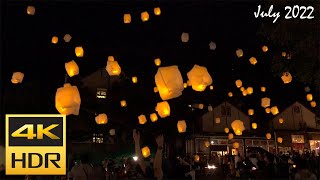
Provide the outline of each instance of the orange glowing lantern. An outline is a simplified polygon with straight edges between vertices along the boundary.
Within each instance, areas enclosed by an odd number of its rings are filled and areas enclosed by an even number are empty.
[[[142,148],[141,151],[144,158],[146,158],[150,156],[150,150],[148,146],[146,146]]]
[[[168,102],[166,101],[161,102],[157,103],[157,105],[155,109],[158,113],[158,115],[162,118],[164,118],[170,116],[170,107]]]
[[[177,122],[177,128],[179,133],[183,133],[186,132],[187,125],[185,121],[186,120],[181,120]]]
[[[107,124],[108,120],[107,115],[103,113],[104,114],[100,114],[97,116],[95,118],[96,123],[100,125],[101,124]]]

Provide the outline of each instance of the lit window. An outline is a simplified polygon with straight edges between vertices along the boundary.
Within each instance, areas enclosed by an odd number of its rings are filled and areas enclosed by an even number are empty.
[[[93,143],[103,143],[103,134],[93,134]]]
[[[101,88],[97,88],[97,91],[96,98],[101,99],[106,99],[107,95],[107,89]]]

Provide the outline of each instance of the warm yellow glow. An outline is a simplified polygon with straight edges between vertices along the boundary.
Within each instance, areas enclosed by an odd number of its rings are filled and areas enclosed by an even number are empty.
[[[240,91],[242,92],[246,89],[244,87],[240,87]]]
[[[125,100],[121,100],[120,103],[121,107],[126,107],[127,106],[127,102]]]
[[[210,142],[209,141],[205,141],[204,143],[206,148],[208,148],[210,146]]]
[[[236,87],[239,88],[242,86],[242,81],[239,79],[235,81]]]
[[[194,161],[197,162],[201,161],[200,160],[200,156],[199,155],[195,155],[194,157]]]
[[[314,101],[310,102],[311,107],[316,107],[316,103],[317,102]]]
[[[240,145],[238,142],[234,142],[233,144],[233,148],[237,149],[238,147],[239,149]]]
[[[233,97],[233,93],[232,92],[228,92],[228,96],[231,97]]]
[[[252,123],[252,129],[257,129],[257,125],[258,127],[257,123]]]
[[[75,48],[75,53],[77,57],[83,57],[84,55],[84,51],[82,47],[80,46],[79,46]]]
[[[131,23],[131,15],[129,14],[124,14],[123,19],[124,23],[127,24]]]
[[[158,16],[161,14],[161,10],[160,7],[155,7],[154,10],[154,14]]]
[[[284,123],[284,119],[283,118],[279,118],[279,123],[282,124]]]
[[[183,133],[186,132],[187,125],[186,124],[185,120],[180,120],[179,122],[178,120],[177,127],[179,133]]]
[[[144,158],[146,158],[150,156],[150,150],[148,146],[146,146],[142,148],[141,151]]]
[[[287,53],[286,52],[282,52],[282,57],[286,57]]]
[[[71,61],[67,63],[65,63],[65,67],[67,74],[71,77],[72,77],[79,74],[79,68],[77,64],[73,59],[72,61]]]
[[[112,76],[116,76],[120,75],[121,71],[121,68],[117,61],[108,60],[107,63],[106,69],[109,75]],[[109,60],[110,55],[108,58]]]
[[[35,13],[35,7],[33,6],[28,6],[27,9],[27,14],[30,15],[34,15]]]
[[[58,88],[56,92],[55,101],[55,106],[57,110],[60,114],[71,115],[71,114],[75,115],[79,115],[80,106],[81,102],[80,94],[77,87],[75,86],[71,86],[71,84],[67,83],[68,84],[64,84],[64,87]]]
[[[257,59],[255,57],[251,57],[249,60],[252,65],[258,64],[256,63],[258,62]]]
[[[224,131],[225,133],[229,133],[229,128],[225,128]]]
[[[143,12],[141,14],[141,19],[144,23],[145,22],[149,20],[149,15],[147,11]]]
[[[138,79],[135,75],[133,78],[132,76],[132,81],[133,83],[137,83],[138,81]]]
[[[192,85],[190,80],[188,80],[187,83],[188,86],[191,86]]]
[[[277,141],[278,143],[282,143],[283,142],[283,138],[279,137],[278,136]]]
[[[271,139],[272,135],[269,133],[267,133],[266,136],[267,139]]]
[[[20,72],[14,72],[12,76],[11,82],[14,84],[22,83],[24,76],[24,74]]]
[[[162,118],[164,118],[170,116],[170,107],[168,102],[166,101],[161,102],[157,103],[157,104],[156,108],[155,108],[158,113],[158,115]]]
[[[198,108],[201,109],[205,108],[204,107],[204,104],[200,103],[199,105],[198,103]]]
[[[289,72],[285,72],[285,74],[284,72],[281,78],[284,83],[285,84],[290,83],[292,81],[292,77],[290,73]]]
[[[63,38],[66,43],[67,41],[67,43],[71,41],[72,38],[70,34],[65,34],[64,38]]]
[[[183,84],[184,88],[187,88],[188,87],[187,83],[185,83]]]
[[[111,61],[115,61],[114,56],[108,56],[108,59],[106,60]]]
[[[181,36],[181,41],[185,43],[189,41],[189,35],[190,34],[183,32]]]
[[[209,89],[210,87],[210,90],[213,90],[214,89],[212,85],[210,85]]]
[[[139,124],[145,124],[147,121],[146,116],[142,114],[139,116],[138,115]]]
[[[161,59],[160,58],[156,58],[154,61],[154,62],[156,66],[160,66],[161,64]]]
[[[268,47],[267,46],[263,46],[262,49],[263,52],[267,52],[268,51]]]
[[[271,110],[269,107],[265,109],[265,111],[268,115],[271,111]]]
[[[218,124],[221,122],[221,118],[220,117],[216,117],[215,119],[215,123]]]
[[[156,113],[152,113],[151,115],[150,113],[150,119],[152,122],[156,122],[158,119],[158,117]]]
[[[261,92],[266,92],[266,87],[261,87]]]
[[[243,50],[241,49],[237,49],[236,52],[237,57],[239,58],[243,56]]]
[[[274,115],[276,115],[280,112],[279,111],[277,106],[273,106],[271,109],[271,113]]]
[[[313,95],[311,94],[307,94],[306,98],[308,102],[309,101],[312,101],[313,99]]]
[[[156,87],[154,87],[154,91],[155,93],[159,92],[158,88]]]
[[[107,115],[103,113],[104,114],[99,114],[99,115],[95,117],[95,120],[97,124],[107,124],[108,120]]]
[[[57,36],[53,36],[51,40],[51,41],[53,44],[57,44],[58,42],[58,37]]]
[[[192,88],[193,90],[201,92],[205,90],[208,85],[209,87],[212,83],[212,79],[211,76],[208,72],[206,67],[201,66],[197,65],[194,65],[192,69],[187,73],[187,76],[190,82],[191,82]]]
[[[231,124],[231,126],[233,130],[236,135],[242,135],[242,131],[246,130],[245,129],[243,122],[240,120],[234,120]]]
[[[263,98],[261,100],[261,106],[265,108],[269,107],[271,102],[271,99],[267,97]]]
[[[247,90],[243,90],[242,92],[243,96],[247,96],[248,94]]]
[[[252,87],[249,87],[247,88],[247,92],[250,96],[253,92],[253,88]]]
[[[228,134],[228,139],[230,140],[234,138],[234,135],[231,133]]]
[[[248,111],[248,115],[254,115],[254,109],[249,109]]]

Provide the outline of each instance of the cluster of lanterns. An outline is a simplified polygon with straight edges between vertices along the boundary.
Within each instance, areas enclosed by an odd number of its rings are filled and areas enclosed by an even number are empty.
[[[145,22],[149,20],[150,16],[148,12],[146,11],[142,12],[141,11],[141,16],[140,14],[142,22]],[[132,20],[131,15],[132,14],[124,14],[123,16],[123,20],[125,24],[127,24],[131,23]],[[160,7],[155,7],[154,10],[154,15],[158,16],[161,15],[161,11]]]
[[[309,87],[305,87],[305,92],[307,92],[308,94],[306,96],[307,101],[309,101],[311,106],[312,107],[316,107],[316,101],[313,100],[313,94],[312,94],[308,92],[310,92],[310,88]]]

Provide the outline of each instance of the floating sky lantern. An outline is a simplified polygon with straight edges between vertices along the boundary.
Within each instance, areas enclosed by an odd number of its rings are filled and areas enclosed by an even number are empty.
[[[287,84],[291,82],[292,81],[292,77],[290,73],[289,72],[285,72],[285,74],[284,72],[281,78],[285,85],[286,84]]]
[[[311,107],[316,107],[316,102],[315,101],[311,101],[310,103]]]
[[[257,123],[252,123],[251,126],[252,124],[252,129],[257,129],[258,126]]]
[[[241,49],[237,49],[236,52],[237,57],[239,58],[243,56],[243,50]]]
[[[186,132],[187,125],[185,121],[186,120],[181,120],[177,122],[177,128],[179,133],[183,133]]]
[[[249,87],[246,89],[248,94],[250,95],[253,94],[253,88],[251,87]]]
[[[65,39],[63,40],[67,43],[71,41],[72,37],[70,34],[65,34],[63,39]]]
[[[199,105],[198,103],[198,108],[201,109],[205,108],[204,107],[204,104],[200,103]]]
[[[107,60],[110,61],[115,61],[115,60],[114,56],[108,56]]]
[[[227,128],[224,128],[224,132],[227,133],[229,133],[229,128],[225,127]]]
[[[188,87],[189,86],[191,86],[192,85],[189,79],[187,82]],[[212,88],[213,90],[213,85]]]
[[[213,90],[214,88],[211,84],[209,87],[210,90]]]
[[[141,151],[144,158],[146,158],[150,156],[150,150],[148,146],[146,146],[142,148]]]
[[[183,83],[184,88],[187,88],[188,87],[187,83]]]
[[[155,76],[155,82],[157,87],[159,91],[160,96],[163,100],[167,100],[181,96],[184,89],[183,80],[180,72],[178,68],[178,66],[170,66],[166,67],[159,67],[156,75]]]
[[[108,60],[107,63],[106,69],[109,75],[112,76],[116,76],[120,75],[121,71],[121,68],[117,61],[112,61]]]
[[[261,99],[261,106],[265,108],[269,107],[271,102],[270,98],[266,97],[265,97]]]
[[[271,113],[271,109],[269,107],[265,109],[265,111],[267,114]]]
[[[149,14],[146,10],[145,12],[142,12],[141,15],[141,19],[144,23],[145,22],[149,20]]]
[[[200,160],[200,156],[199,155],[195,155],[194,157],[194,161],[197,162],[201,161]]]
[[[158,119],[158,117],[156,113],[152,113],[151,115],[150,113],[150,119],[152,122],[156,122]]]
[[[192,89],[200,92],[205,90],[207,86],[211,85],[212,83],[212,79],[210,75],[207,70],[207,68],[202,66],[194,65],[192,69],[187,73],[188,78],[192,85]]]
[[[213,108],[210,104],[208,107],[208,111],[210,112],[213,111]]]
[[[287,53],[285,52],[283,52],[281,53],[282,57],[286,57]]]
[[[271,112],[273,115],[277,115],[279,112],[278,107],[277,106],[273,106],[272,108],[271,106]]]
[[[146,116],[142,114],[139,116],[138,115],[139,124],[143,124],[142,125],[146,123],[147,121]]]
[[[272,135],[269,133],[267,133],[266,136],[267,139],[271,139]]]
[[[236,135],[242,135],[242,133],[245,129],[245,127],[242,121],[240,120],[234,120],[231,124],[231,126],[233,130]]]
[[[246,89],[244,87],[240,87],[240,91],[242,92]]]
[[[277,140],[278,143],[282,143],[283,142],[283,138],[282,137],[278,137]]]
[[[233,93],[232,92],[228,92],[228,96],[231,97],[233,97]]]
[[[220,124],[221,120],[221,118],[220,117],[216,117],[215,119],[215,123],[218,124]]]
[[[166,101],[161,102],[157,103],[157,105],[155,109],[158,113],[158,115],[162,118],[164,118],[170,116],[170,106],[168,102]]]
[[[247,96],[248,94],[247,90],[243,90],[242,92],[243,96]]]
[[[261,88],[261,92],[266,92],[266,87],[262,86]]]
[[[107,115],[104,113],[97,115],[95,118],[96,123],[100,125],[103,124],[107,124],[108,120]]]
[[[234,138],[234,137],[233,133],[229,133],[228,136],[229,141],[230,140]]]
[[[233,148],[237,149],[238,147],[239,149],[240,145],[238,142],[234,142],[233,144]]]
[[[154,10],[154,14],[157,16],[161,15],[161,11],[160,7],[155,7]]]
[[[124,14],[123,16],[123,20],[125,24],[127,24],[131,23],[131,15],[129,14]]]
[[[110,135],[113,136],[115,135],[115,129],[110,129],[109,132]]]
[[[282,124],[284,123],[284,119],[283,118],[279,118],[279,123]]]
[[[209,141],[205,141],[204,143],[206,148],[208,148],[210,145]]]
[[[14,72],[11,79],[11,82],[14,84],[22,83],[22,82],[24,78],[24,74],[20,72]]]
[[[121,107],[126,107],[127,105],[127,104],[126,100],[121,100],[120,103]]]
[[[83,57],[84,55],[84,51],[83,47],[79,46],[75,48],[75,53],[77,57]]]
[[[160,58],[156,58],[154,61],[154,62],[156,66],[160,66],[161,64],[161,59]]]
[[[53,36],[51,40],[51,41],[53,44],[57,44],[58,42],[58,37],[57,36]]]
[[[307,94],[306,98],[308,102],[309,101],[312,101],[313,99],[313,95],[311,94]]]
[[[62,87],[57,89],[55,99],[55,106],[57,110],[60,114],[71,115],[71,114],[75,115],[79,115],[80,106],[81,102],[80,94],[77,87],[75,86],[71,86],[71,84],[67,83]]]
[[[154,87],[154,93],[160,92],[159,91],[157,87]]]
[[[210,42],[209,45],[209,49],[211,50],[215,50],[216,48],[216,43],[214,42]]]
[[[181,41],[185,43],[189,41],[189,34],[184,32],[181,34]]]
[[[248,111],[248,115],[252,116],[253,114],[254,116],[254,109],[249,109]]]
[[[268,47],[266,46],[262,46],[262,50],[263,52],[267,52],[268,51]]]
[[[236,87],[238,88],[242,87],[242,81],[239,79],[235,81]]]
[[[251,57],[249,60],[250,64],[254,65],[257,64],[258,61],[257,60],[255,57]]]
[[[79,74],[79,68],[77,64],[73,59],[72,61],[65,63],[65,67],[66,71],[70,78],[71,77],[72,77]]]
[[[35,13],[35,7],[33,6],[28,6],[27,9],[27,14],[30,15],[34,15]]]
[[[132,82],[135,83],[139,82],[138,81],[138,78],[135,76],[132,77]]]

